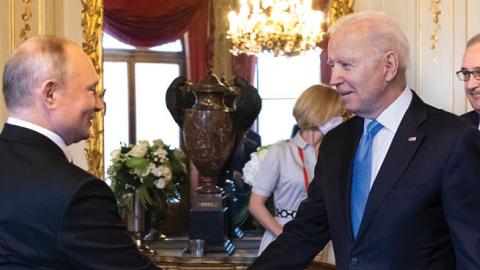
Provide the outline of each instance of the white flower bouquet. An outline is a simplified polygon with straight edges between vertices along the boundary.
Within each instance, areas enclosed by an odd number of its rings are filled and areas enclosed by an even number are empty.
[[[178,149],[172,149],[161,140],[154,140],[151,145],[148,141],[142,140],[134,145],[121,145],[120,149],[114,150],[111,154],[112,158],[112,162],[107,171],[108,178],[111,180],[111,186],[118,203],[121,215],[126,216],[133,208],[133,195],[138,189],[141,202],[146,209],[161,210],[163,211],[166,207],[167,202],[174,200],[181,200],[181,189],[188,185],[188,182],[184,160],[184,153]]]
[[[265,157],[268,151],[269,147],[270,146],[262,146],[257,148],[257,151],[250,154],[250,159],[244,166],[242,170],[244,182],[252,186],[254,185],[254,179],[259,169],[260,164],[261,162]]]

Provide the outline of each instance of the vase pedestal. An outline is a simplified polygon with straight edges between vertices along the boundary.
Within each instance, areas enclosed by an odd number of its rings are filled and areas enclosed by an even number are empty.
[[[205,253],[225,253],[229,254],[233,253],[235,246],[228,238],[228,230],[229,226],[228,222],[229,208],[227,199],[224,192],[219,193],[207,194],[198,192],[193,200],[193,205],[189,215],[189,239],[201,239],[205,240]],[[188,247],[186,252],[189,252]]]

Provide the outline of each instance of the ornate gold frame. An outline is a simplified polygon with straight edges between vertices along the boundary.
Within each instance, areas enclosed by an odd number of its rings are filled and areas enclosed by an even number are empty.
[[[83,7],[81,14],[81,18],[82,32],[84,40],[82,44],[83,49],[89,57],[90,57],[99,76],[99,82],[97,86],[97,92],[102,98],[104,93],[103,82],[103,56],[102,45],[103,23],[103,0],[81,0]],[[88,147],[85,151],[89,172],[100,178],[104,178],[104,142],[103,121],[104,111],[96,113],[90,131],[90,137],[87,141]]]

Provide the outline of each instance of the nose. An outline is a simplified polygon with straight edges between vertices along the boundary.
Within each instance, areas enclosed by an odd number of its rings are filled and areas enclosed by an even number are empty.
[[[103,99],[103,94],[99,95],[95,95],[95,111],[98,112],[106,109],[106,105],[104,100]]]
[[[336,86],[343,82],[343,77],[340,71],[334,67],[333,68],[332,66],[331,71],[330,85],[332,85]]]

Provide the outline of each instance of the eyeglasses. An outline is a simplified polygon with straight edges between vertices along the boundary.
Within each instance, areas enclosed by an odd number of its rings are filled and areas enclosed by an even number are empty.
[[[456,72],[456,74],[459,80],[464,81],[469,81],[472,74],[476,80],[480,80],[480,69],[478,70],[469,71],[469,70],[462,69],[462,70]]]

